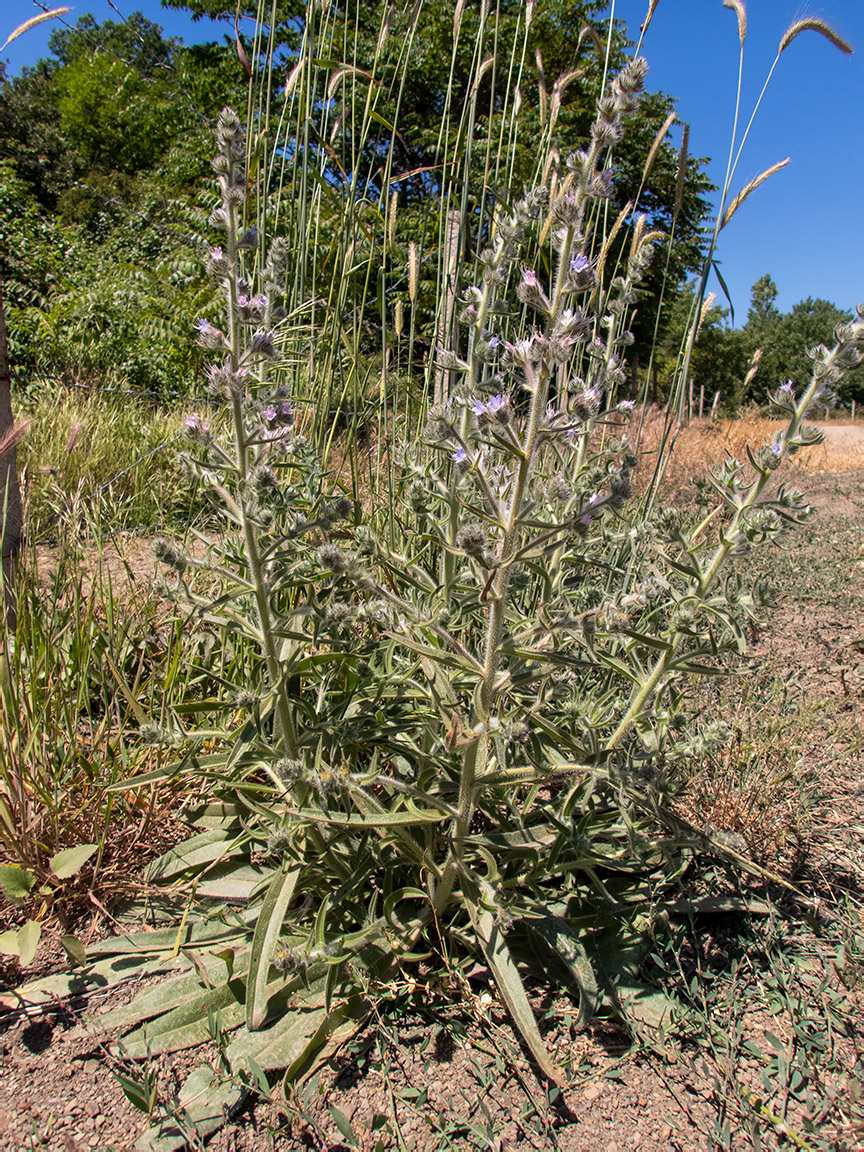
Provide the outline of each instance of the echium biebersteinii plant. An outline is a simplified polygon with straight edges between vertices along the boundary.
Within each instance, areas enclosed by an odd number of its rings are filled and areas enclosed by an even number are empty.
[[[570,158],[563,192],[533,189],[501,216],[462,299],[460,344],[437,355],[455,383],[445,404],[431,412],[425,441],[407,446],[401,499],[389,514],[401,517],[403,549],[392,549],[344,496],[328,497],[323,474],[266,368],[277,355],[272,294],[255,295],[243,275],[243,256],[261,241],[239,225],[246,195],[243,136],[235,114],[225,111],[218,127],[220,204],[210,220],[225,236],[207,263],[225,293],[224,324],[199,323],[199,341],[219,355],[210,375],[213,393],[230,412],[232,437],[224,442],[200,418],[190,420],[191,466],[236,530],[202,562],[161,544],[161,557],[178,571],[175,593],[223,629],[241,679],[226,697],[225,753],[208,756],[205,770],[224,812],[225,857],[258,876],[247,921],[254,929],[246,974],[246,1030],[276,1026],[279,982],[325,974],[330,1006],[365,969],[380,980],[392,965],[444,946],[450,966],[484,956],[515,1022],[545,1075],[561,1078],[541,1038],[514,956],[546,957],[579,993],[582,1023],[593,1011],[597,989],[584,944],[585,926],[654,902],[661,878],[679,866],[683,850],[708,843],[677,820],[668,799],[666,766],[719,735],[710,725],[698,732],[681,683],[741,644],[740,620],[754,602],[726,563],[805,514],[802,494],[773,483],[784,458],[819,437],[804,418],[832,398],[833,383],[860,360],[863,316],[837,330],[836,347],[813,349],[814,378],[799,394],[784,384],[772,399],[789,416],[786,429],[741,462],[728,461],[711,475],[719,506],[695,527],[668,510],[651,521],[626,520],[635,456],[625,434],[632,404],[618,400],[630,319],[655,238],[637,219],[621,274],[606,285],[598,273],[606,254],[593,231],[612,186],[611,155],[644,82],[645,63],[636,59],[622,70],[601,100],[589,143]],[[192,578],[201,567],[223,582],[217,597],[195,590]],[[551,243],[551,277],[544,279],[538,239]],[[186,873],[194,877],[204,845],[195,842]],[[528,321],[518,332],[508,325],[521,304]],[[212,870],[214,832],[202,854]],[[172,742],[196,735],[176,725]]]

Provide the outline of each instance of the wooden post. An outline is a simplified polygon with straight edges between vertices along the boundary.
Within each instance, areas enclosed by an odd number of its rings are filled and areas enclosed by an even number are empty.
[[[719,390],[715,393],[711,408],[711,412],[710,414],[712,421],[715,419],[715,412],[718,401],[720,394]]]
[[[17,474],[17,458],[11,398],[11,379],[2,288],[2,278],[0,278],[0,556],[2,560],[2,583],[7,625],[12,630],[15,625],[14,591],[15,559],[22,543],[22,518],[20,496]]]
[[[703,416],[704,398],[704,385],[700,385],[699,402],[699,417],[701,420]]]
[[[855,410],[856,404],[854,398],[851,403],[851,417],[853,424],[855,420]]]
[[[689,380],[688,418],[688,423],[692,420],[694,403],[693,405],[694,395],[694,382],[692,376]]]

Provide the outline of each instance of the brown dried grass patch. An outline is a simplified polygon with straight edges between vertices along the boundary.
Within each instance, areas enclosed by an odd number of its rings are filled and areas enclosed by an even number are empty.
[[[739,416],[712,421],[708,418],[696,419],[674,432],[674,447],[664,475],[662,490],[668,494],[685,492],[713,466],[730,457],[745,461],[747,444],[754,451],[786,425],[786,420],[764,418],[757,412],[746,412]],[[826,435],[825,443],[796,453],[793,462],[794,471],[808,474],[840,473],[864,468],[864,422],[819,421]],[[661,409],[652,408],[645,413],[639,445],[639,458],[644,459],[641,478],[643,485],[647,483],[662,440],[664,415]],[[634,431],[639,427],[639,413],[633,421]]]

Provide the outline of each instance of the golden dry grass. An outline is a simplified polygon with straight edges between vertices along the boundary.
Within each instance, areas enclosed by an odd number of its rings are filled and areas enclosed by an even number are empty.
[[[713,421],[708,418],[696,419],[678,431],[671,458],[665,472],[663,488],[668,494],[689,489],[711,466],[731,457],[746,461],[746,448],[748,444],[754,451],[785,426],[786,421],[764,418],[757,412],[745,412],[741,416]],[[847,420],[820,421],[827,436],[823,444],[799,452],[794,458],[793,470],[806,473],[840,473],[864,468],[864,423]],[[639,446],[643,479],[647,480],[662,438],[664,413],[659,409],[650,409],[645,414]],[[639,426],[638,411],[633,422],[634,432]]]

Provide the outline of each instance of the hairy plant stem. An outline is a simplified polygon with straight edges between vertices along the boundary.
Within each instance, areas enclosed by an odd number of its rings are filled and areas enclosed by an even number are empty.
[[[465,749],[460,776],[458,814],[451,828],[451,844],[433,900],[434,911],[439,914],[449,902],[461,864],[462,846],[475,811],[478,790],[477,765],[481,742],[487,739],[484,727],[490,716],[495,702],[495,684],[500,661],[500,649],[512,567],[515,562],[516,544],[520,528],[522,505],[539,448],[540,424],[545,413],[554,367],[543,361],[534,372],[533,365],[526,364],[525,369],[532,396],[526,432],[512,480],[511,496],[500,547],[501,564],[492,581],[489,613],[484,650],[483,672],[473,718],[475,736]],[[546,328],[550,332],[557,321],[562,305],[566,272],[569,264],[576,228],[572,226],[567,228],[560,250],[551,306]]]
[[[262,650],[266,662],[270,686],[276,697],[276,711],[285,751],[290,758],[296,756],[297,744],[292,712],[284,691],[282,671],[273,633],[267,583],[261,561],[256,526],[247,513],[242,489],[248,480],[248,447],[244,430],[242,384],[237,380],[232,388],[230,397],[236,454],[236,467],[240,490],[236,504],[243,533],[246,555],[254,591]],[[240,328],[237,305],[237,207],[226,200],[224,205],[227,218],[226,244],[229,267],[227,302],[229,322],[230,355],[232,370],[236,374],[240,366]]]

